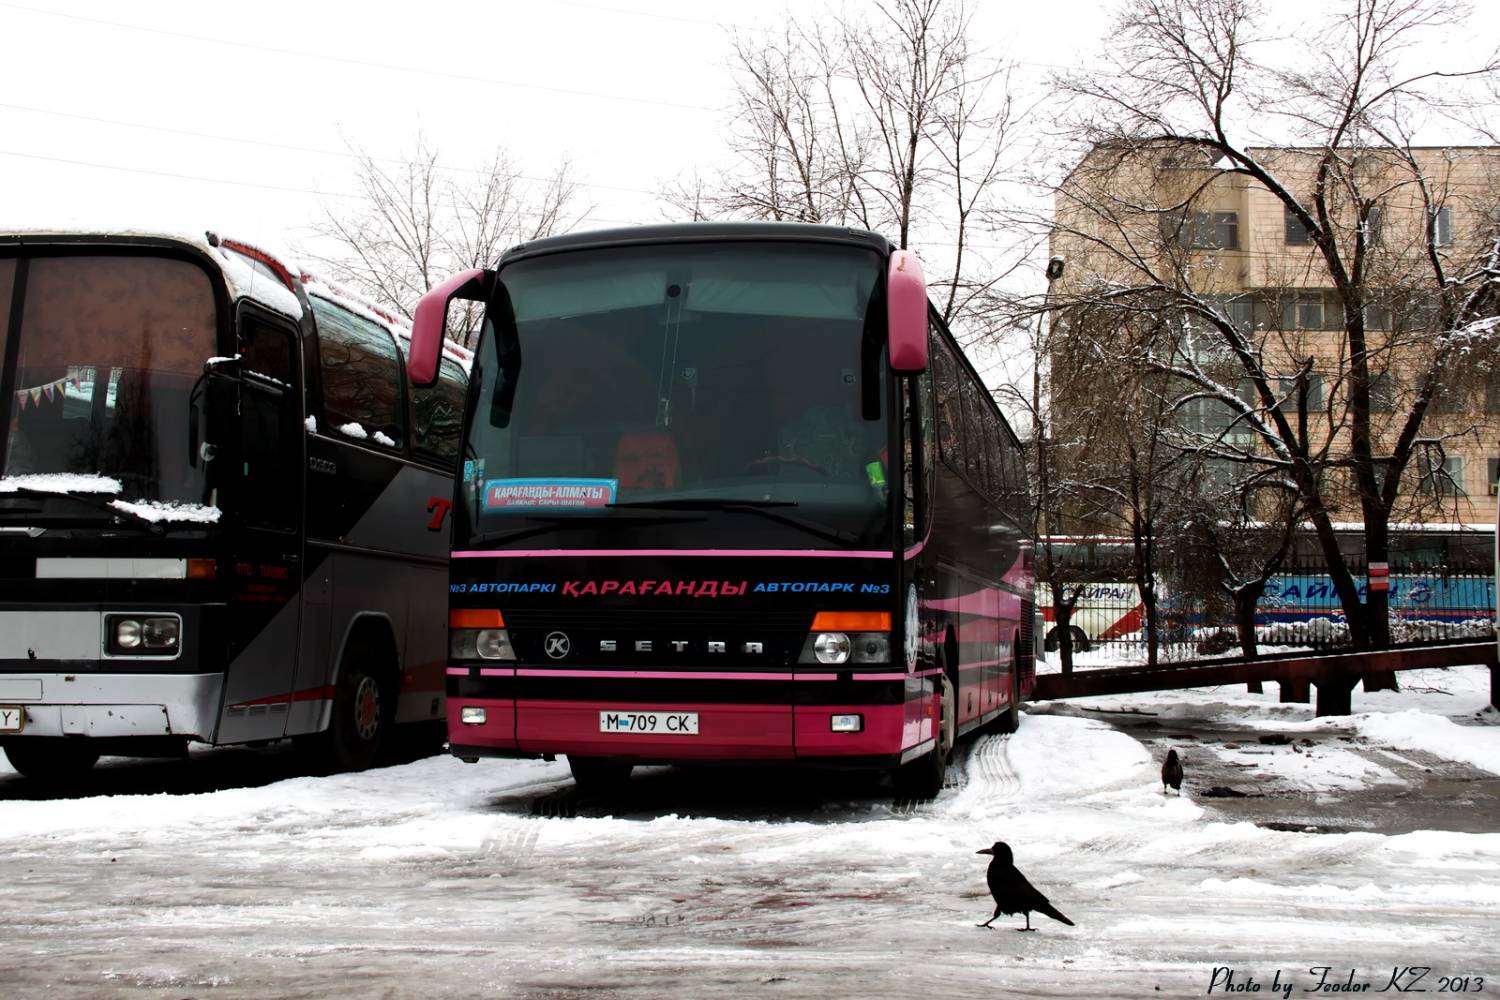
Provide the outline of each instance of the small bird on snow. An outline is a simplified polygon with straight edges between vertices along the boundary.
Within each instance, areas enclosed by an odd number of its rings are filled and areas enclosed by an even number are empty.
[[[1033,931],[1030,925],[1030,912],[1039,912],[1069,926],[1074,926],[1073,922],[1054,907],[1040,891],[1036,889],[1014,865],[1012,849],[1005,842],[997,842],[990,848],[983,849],[975,853],[993,856],[987,870],[987,884],[996,903],[995,914],[987,921],[977,926],[987,927],[1003,913],[1025,915],[1027,927],[1016,930]]]
[[[1161,769],[1161,778],[1163,785],[1163,794],[1169,786],[1180,793],[1183,778],[1183,770],[1181,762],[1175,749],[1170,749]]]

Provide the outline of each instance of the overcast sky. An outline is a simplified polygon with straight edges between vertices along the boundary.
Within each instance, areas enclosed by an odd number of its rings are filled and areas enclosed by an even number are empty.
[[[730,78],[726,66],[729,28],[753,31],[773,26],[781,6],[744,0],[625,0],[529,3],[429,0],[423,3],[338,4],[269,0],[232,6],[199,0],[124,4],[96,0],[0,2],[0,38],[7,39],[0,71],[0,223],[78,214],[167,223],[196,230],[209,226],[296,243],[325,202],[336,206],[356,190],[350,144],[379,156],[402,157],[419,129],[451,164],[476,163],[501,144],[540,174],[568,155],[583,181],[592,224],[659,221],[662,211],[655,197],[662,181],[720,161]],[[1103,19],[1091,2],[1052,0],[1046,5],[991,3],[977,9],[976,40],[997,55],[1027,52],[1029,60],[1064,62],[1097,39]]]
[[[729,91],[728,30],[765,31],[785,8],[770,0],[550,0],[540,3],[464,0],[355,4],[278,0],[231,5],[193,0],[124,4],[102,0],[0,0],[0,179],[0,225],[77,217],[157,223],[188,230],[211,228],[284,246],[306,245],[308,221],[357,197],[351,145],[382,157],[403,157],[420,130],[451,165],[476,164],[501,145],[539,175],[569,156],[583,182],[588,226],[658,221],[664,216],[656,195],[663,181],[721,163]],[[1023,60],[1022,84],[1038,87],[1050,67],[1084,65],[1106,32],[1108,19],[1100,4],[1078,0],[972,2],[975,43],[994,56]],[[1474,15],[1467,38],[1487,51],[1500,41],[1500,4],[1490,2]],[[1318,3],[1274,0],[1289,26]]]

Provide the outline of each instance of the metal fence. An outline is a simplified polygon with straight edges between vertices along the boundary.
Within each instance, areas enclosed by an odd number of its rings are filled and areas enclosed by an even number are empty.
[[[1496,605],[1491,540],[1478,544],[1404,552],[1392,557],[1389,570],[1389,618],[1392,643],[1398,644],[1494,635]],[[1257,606],[1255,631],[1258,650],[1268,652],[1296,649],[1331,649],[1351,644],[1347,621],[1326,566],[1317,553],[1294,553],[1284,570],[1271,578]],[[1124,579],[1098,579],[1099,573],[1090,573],[1091,582],[1066,584],[1065,594],[1080,591],[1071,619],[1075,663],[1082,665],[1145,661],[1147,653],[1147,625],[1138,587]],[[1168,581],[1193,577],[1190,573],[1168,571],[1159,575],[1157,628],[1158,656],[1163,661],[1240,655],[1240,642],[1229,594],[1204,587],[1175,587]],[[1047,621],[1043,647],[1051,658],[1057,658],[1060,637],[1048,586],[1038,586],[1037,604]],[[1347,563],[1362,600],[1367,597],[1367,566]]]

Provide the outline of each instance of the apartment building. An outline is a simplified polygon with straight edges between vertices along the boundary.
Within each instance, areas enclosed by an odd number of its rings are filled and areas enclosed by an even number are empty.
[[[1279,409],[1298,412],[1298,430],[1326,452],[1332,476],[1349,447],[1351,374],[1344,296],[1306,225],[1262,180],[1181,143],[1132,146],[1101,145],[1090,152],[1057,190],[1052,252],[1067,259],[1066,274],[1051,288],[1054,371],[1067,371],[1066,357],[1079,348],[1082,318],[1094,306],[1161,301],[1182,363],[1225,381],[1239,398],[1266,413],[1227,337],[1206,318],[1211,313],[1233,324],[1243,344],[1269,374]],[[1337,167],[1324,175],[1324,221],[1347,273],[1355,274],[1368,352],[1371,423],[1377,453],[1388,446],[1410,413],[1440,347],[1453,343],[1450,362],[1439,371],[1393,521],[1493,523],[1500,462],[1500,359],[1486,321],[1494,320],[1496,295],[1476,270],[1493,263],[1500,210],[1500,147],[1432,147],[1399,152],[1370,150],[1340,152]],[[1274,147],[1247,150],[1267,178],[1311,208],[1325,158],[1321,149]],[[1263,446],[1209,393],[1169,413],[1182,429],[1249,449]],[[1069,414],[1123,406],[1131,397],[1117,386],[1101,395],[1098,378],[1056,378],[1053,387],[1055,426],[1065,425]],[[1333,489],[1339,519],[1359,519],[1351,485]]]

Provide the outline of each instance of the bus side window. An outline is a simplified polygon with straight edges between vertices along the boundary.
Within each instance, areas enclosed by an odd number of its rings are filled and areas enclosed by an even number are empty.
[[[239,349],[242,371],[263,376],[294,388],[300,380],[296,376],[297,369],[294,346],[287,333],[254,318],[246,318],[241,327],[239,337]]]
[[[992,501],[998,504],[1002,503],[1006,490],[1007,471],[1005,465],[1005,457],[1009,443],[1007,436],[1003,433],[998,415],[988,405],[984,405],[984,418],[986,429],[986,449],[989,459],[989,495]]]
[[[413,452],[434,459],[449,469],[455,468],[458,458],[463,411],[467,390],[467,377],[460,366],[451,360],[443,359],[440,366],[438,382],[428,388],[413,388],[411,395]]]
[[[240,396],[242,459],[241,514],[248,525],[287,531],[298,530],[300,489],[288,486],[300,482],[302,458],[300,398],[295,387],[296,342],[292,332],[250,316],[242,322],[239,339],[243,371],[249,376],[242,380]]]
[[[319,358],[322,376],[324,434],[342,434],[366,444],[400,449],[404,433],[403,395],[400,383],[400,364],[394,339],[382,326],[316,296],[309,296],[318,329]]]
[[[943,340],[934,337],[930,357],[933,364],[938,420],[938,438],[942,456],[949,466],[956,470],[962,467],[959,430],[961,423],[960,403],[956,364]]]
[[[934,457],[932,411],[932,374],[930,365],[927,371],[902,380],[903,423],[903,473],[902,477],[904,496],[903,527],[906,546],[915,544],[925,525]],[[918,481],[914,462],[913,435],[921,442],[923,479]],[[919,516],[924,523],[918,526]]]
[[[989,445],[980,409],[982,405],[978,397],[979,390],[966,371],[961,371],[963,412],[965,429],[963,447],[965,458],[965,468],[974,487],[982,494],[987,492],[985,485],[988,477],[985,453]]]

